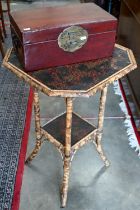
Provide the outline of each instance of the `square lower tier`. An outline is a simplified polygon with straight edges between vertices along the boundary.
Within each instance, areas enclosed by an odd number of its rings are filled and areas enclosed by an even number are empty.
[[[74,113],[72,113],[72,124],[71,141],[71,146],[75,145],[78,142],[82,139],[89,135],[89,134],[94,132],[97,128],[81,118],[81,117]],[[64,146],[65,145],[65,141],[66,123],[66,113],[63,114],[53,120],[49,122],[41,128],[44,130]]]

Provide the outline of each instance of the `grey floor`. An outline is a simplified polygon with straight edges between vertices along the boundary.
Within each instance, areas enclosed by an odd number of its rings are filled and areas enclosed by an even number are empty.
[[[119,105],[120,98],[114,94],[113,87],[110,86],[107,98],[104,127],[103,140],[104,149],[107,156],[111,163],[111,166],[106,170],[92,143],[89,143],[78,151],[75,156],[72,163],[69,186],[68,199],[66,210],[127,210],[140,209],[140,201],[139,197],[140,187],[140,183],[139,179],[140,175],[140,161],[136,153],[130,147],[128,143],[128,139],[124,125],[124,115],[121,111]],[[52,144],[48,142],[45,142],[38,156],[34,159],[30,165],[25,167],[21,192],[20,210],[60,210],[60,192],[59,192],[63,174],[61,156]],[[88,99],[79,98],[74,101],[74,110],[90,121],[92,123],[97,124],[97,117],[99,94],[95,94],[97,95]],[[41,111],[41,124],[65,110],[65,105],[63,99],[48,97],[40,93]],[[12,9],[19,9],[34,7],[46,4],[48,5],[58,3],[75,3],[76,1],[35,1],[31,4],[20,2],[18,4],[12,3]],[[27,156],[35,144],[34,119],[32,116],[32,122],[28,146]]]

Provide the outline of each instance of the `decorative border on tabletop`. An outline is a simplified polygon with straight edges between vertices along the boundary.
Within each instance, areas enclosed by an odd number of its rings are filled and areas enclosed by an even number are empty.
[[[10,56],[13,49],[14,48],[10,48],[7,52],[5,57],[3,61],[3,66],[7,68],[17,75],[19,77],[28,83],[33,87],[36,88],[49,96],[71,97],[81,97],[79,96],[85,97],[89,97],[93,95],[99,90],[101,90],[109,84],[113,83],[114,81],[119,79],[127,74],[136,68],[137,68],[136,60],[135,59],[132,51],[129,49],[118,44],[115,44],[115,47],[127,51],[128,56],[130,60],[131,64],[130,64],[116,73],[104,80],[99,83],[93,87],[85,91],[86,90],[53,90],[48,87],[37,80],[27,73],[23,71],[19,68],[14,65],[8,61]]]

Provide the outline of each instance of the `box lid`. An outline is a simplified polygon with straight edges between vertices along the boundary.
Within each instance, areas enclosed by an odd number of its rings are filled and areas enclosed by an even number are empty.
[[[10,19],[11,25],[13,25],[24,44],[34,43],[53,40],[57,40],[60,33],[66,28],[70,26],[75,25],[80,26],[87,30],[88,34],[92,34],[99,33],[116,30],[117,19],[95,4],[93,3],[88,3],[84,4],[76,3],[78,4],[73,4],[61,6],[49,7],[37,8],[23,11],[13,11],[10,15]]]

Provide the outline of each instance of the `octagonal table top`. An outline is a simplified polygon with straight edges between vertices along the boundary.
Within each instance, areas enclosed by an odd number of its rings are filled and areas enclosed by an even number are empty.
[[[32,72],[25,72],[18,60],[15,53],[12,49],[8,50],[3,62],[4,66],[9,69],[13,72],[19,77],[23,79],[27,82],[32,86],[40,90],[46,94],[50,96],[74,97],[83,96],[87,97],[96,93],[96,91],[103,89],[107,85],[129,73],[130,71],[134,70],[137,66],[135,59],[131,50],[116,44],[114,50],[112,57],[98,60],[81,63],[49,68],[36,71]]]

